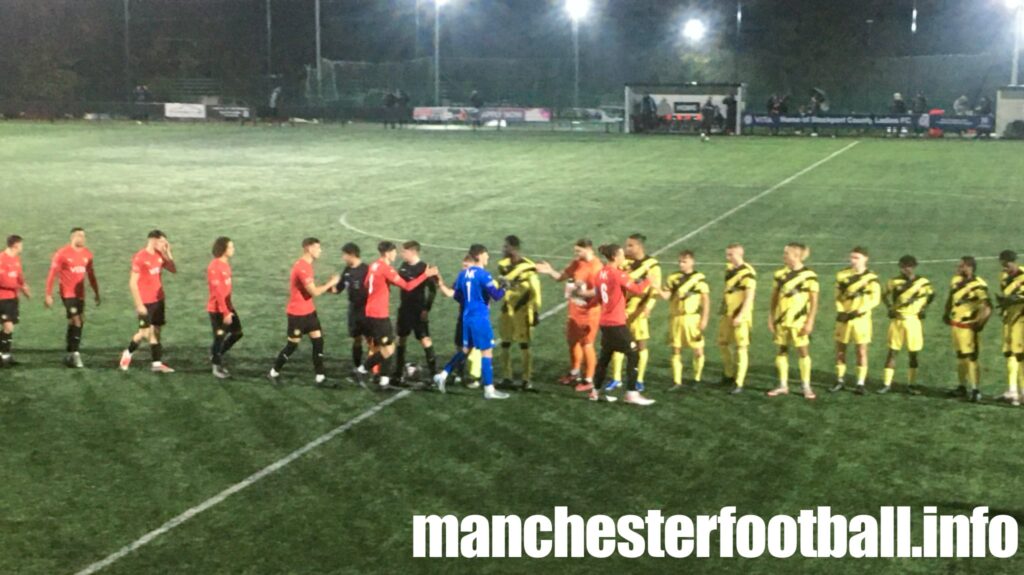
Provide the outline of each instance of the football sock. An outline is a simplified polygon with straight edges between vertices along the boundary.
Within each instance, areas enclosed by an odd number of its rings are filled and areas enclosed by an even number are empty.
[[[298,346],[297,342],[287,341],[285,345],[279,353],[275,361],[274,370],[278,372],[281,370],[290,357],[296,350]]]
[[[703,371],[705,364],[705,356],[702,352],[700,355],[694,355],[692,361],[692,365],[694,372],[693,378],[694,382],[700,382],[702,379]]]
[[[220,366],[222,362],[223,347],[225,340],[224,332],[218,331],[214,337],[210,352],[212,357],[211,358],[213,365]]]
[[[374,368],[382,363],[384,358],[380,351],[372,352],[367,358],[363,366],[366,372],[372,372]]]
[[[968,382],[968,370],[969,360],[963,358],[959,358],[957,363],[958,381],[960,386],[965,387]]]
[[[639,370],[639,356],[640,354],[638,350],[632,350],[625,355],[627,371],[625,375],[626,377],[627,389],[630,391],[636,391],[637,389],[638,374]]]
[[[979,382],[979,375],[980,377],[978,362],[973,360],[968,360],[967,369],[967,379],[972,389],[977,389]]]
[[[846,375],[847,367],[845,363],[837,362],[836,367],[836,374],[838,382],[843,382]]]
[[[362,343],[360,339],[356,339],[352,345],[351,351],[353,366],[359,366],[362,364],[363,350]]]
[[[863,365],[857,365],[857,385],[865,385],[868,371],[868,367],[866,363]]]
[[[682,356],[680,353],[674,353],[671,358],[672,374],[674,385],[681,385],[684,372]]]
[[[1018,357],[1018,382],[1024,381],[1024,361],[1020,355]]]
[[[520,344],[521,357],[523,364],[523,380],[528,381],[532,380],[533,364],[532,352],[528,344]]]
[[[437,370],[437,357],[433,346],[429,346],[424,348],[425,357],[429,373],[431,377],[436,374]]]
[[[466,359],[466,355],[462,350],[458,350],[444,367],[444,371],[448,373],[452,373],[464,366]]]
[[[809,387],[811,383],[812,371],[812,360],[809,355],[806,357],[799,357],[798,362],[801,382],[804,387]]]
[[[1011,355],[1006,358],[1008,388],[1011,394],[1015,395],[1018,394],[1018,386],[1019,366],[1017,358],[1013,355]]]
[[[749,357],[748,350],[746,347],[738,347],[736,351],[736,383],[737,387],[743,387],[745,383],[745,379],[747,374]]]
[[[383,380],[385,378],[390,378],[391,374],[396,373],[396,369],[395,354],[381,359],[379,372]],[[387,380],[384,380],[381,385],[386,385]]]
[[[469,375],[471,379],[478,380],[482,378],[482,355],[480,351],[473,349],[470,353],[467,359],[468,365]],[[493,367],[492,372],[493,374]]]
[[[221,351],[222,355],[227,353],[238,341],[242,339],[244,333],[240,332],[233,332],[229,334],[224,343]]]
[[[481,381],[484,386],[489,386],[493,385],[493,359],[490,357],[481,357],[480,363],[481,375]]]
[[[502,371],[503,377],[507,379],[513,379],[512,363],[511,356],[511,343],[503,342],[500,349],[499,359]]]
[[[588,345],[582,347],[586,363],[585,378],[586,378],[592,381],[596,372],[597,364],[597,353],[595,347],[592,345]]]
[[[645,348],[637,351],[637,368],[636,380],[640,382],[645,382],[646,371],[649,357],[649,350]]]
[[[312,356],[315,372],[318,375],[325,375],[324,360],[324,342],[322,337],[311,339],[312,349]]]
[[[4,332],[0,332],[0,354],[6,355],[10,354],[11,350],[12,342],[12,334]]]
[[[138,349],[140,345],[139,342],[137,342],[133,340],[132,339],[126,349],[131,354],[133,354]]]
[[[161,362],[162,358],[162,344],[158,343],[151,344],[150,348],[151,354],[151,358],[153,363],[157,363]]]
[[[720,348],[723,367],[723,375],[727,378],[734,378],[736,374],[735,369],[735,364],[731,348],[728,346],[721,346]]]
[[[775,364],[777,369],[780,387],[788,387],[788,379],[789,367],[788,356],[784,354],[776,355]]]
[[[884,377],[883,382],[885,387],[891,387],[894,379],[895,372],[895,368],[886,367],[884,370]]]
[[[395,360],[396,369],[395,374],[398,378],[399,372],[405,365],[406,353],[406,345],[401,344],[396,347]]]
[[[907,381],[908,385],[912,386],[916,383],[918,368],[916,367],[912,367],[908,369]]]
[[[623,377],[622,368],[624,357],[623,353],[613,353],[611,363],[612,375],[612,379],[616,381],[622,381]]]
[[[68,325],[67,342],[67,351],[72,353],[79,351],[83,328],[82,326]]]
[[[602,347],[602,349],[596,370],[596,378],[594,379],[595,385],[603,385],[607,380],[607,373],[609,365],[611,362],[614,354],[606,348]]]

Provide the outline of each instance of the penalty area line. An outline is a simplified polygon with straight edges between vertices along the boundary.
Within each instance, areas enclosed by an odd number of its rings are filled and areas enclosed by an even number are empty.
[[[387,407],[408,396],[412,392],[403,390],[395,395],[377,404],[339,426],[309,442],[305,445],[207,500],[189,509],[108,556],[77,571],[74,575],[92,575],[110,566],[200,514],[220,504],[233,495],[240,492],[289,465],[303,456],[377,414]]]

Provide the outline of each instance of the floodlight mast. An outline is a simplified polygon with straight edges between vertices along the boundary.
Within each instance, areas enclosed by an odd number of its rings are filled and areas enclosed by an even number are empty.
[[[573,108],[579,108],[580,64],[579,27],[580,21],[588,15],[591,5],[591,0],[566,0],[565,8],[572,22],[572,29],[574,56],[574,81],[573,104]]]
[[[1019,85],[1020,51],[1021,51],[1022,35],[1024,32],[1024,0],[1007,0],[1007,4],[1014,12],[1014,39],[1012,63],[1011,78],[1010,84],[1014,86]]]
[[[440,85],[441,81],[440,66],[440,17],[441,9],[444,5],[448,4],[450,0],[434,0],[434,100],[435,106],[441,106],[441,94]]]

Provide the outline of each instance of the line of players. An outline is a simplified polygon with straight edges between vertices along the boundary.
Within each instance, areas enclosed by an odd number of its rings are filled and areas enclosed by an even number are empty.
[[[519,238],[507,236],[496,280],[488,273],[489,254],[482,245],[471,246],[458,277],[450,288],[435,267],[422,262],[418,242],[405,242],[401,247],[402,265],[393,269],[400,248],[389,241],[378,244],[378,260],[366,265],[356,244],[342,246],[343,272],[317,285],[312,265],[322,254],[320,241],[308,237],[291,271],[286,341],[267,377],[276,382],[304,335],[310,339],[317,384],[326,382],[323,335],[313,299],[325,293],[347,293],[354,379],[363,385],[376,372],[378,388],[388,389],[393,379],[402,380],[409,336],[421,342],[431,379],[443,392],[452,373],[461,372],[472,388],[483,384],[485,398],[506,398],[494,385],[489,303],[500,300],[501,363],[505,386],[513,385],[511,346],[518,345],[522,357],[521,388],[532,391],[531,337],[541,315],[541,275],[566,283],[567,337],[571,368],[559,382],[590,394],[592,400],[614,400],[611,392],[624,384],[627,402],[646,405],[654,402],[642,396],[648,360],[649,317],[658,299],[669,300],[673,389],[683,388],[683,350],[692,351],[693,382],[701,382],[704,363],[705,332],[711,312],[710,289],[691,251],[681,251],[677,270],[663,280],[659,262],[645,252],[645,236],[633,233],[623,246],[601,246],[602,265],[590,239],[576,241],[573,260],[563,271],[522,256]],[[872,339],[872,311],[884,303],[890,316],[883,394],[893,389],[896,355],[905,348],[909,354],[908,389],[913,392],[923,342],[922,320],[936,293],[928,279],[916,274],[917,261],[909,255],[899,259],[900,273],[882,289],[878,276],[868,268],[868,250],[857,246],[850,252],[850,266],[837,273],[835,291],[836,392],[845,388],[848,346],[856,348],[856,393],[864,393],[868,370],[867,351]],[[810,252],[804,244],[790,243],[783,249],[783,267],[774,273],[767,325],[777,347],[778,387],[768,392],[771,397],[789,394],[789,348],[796,352],[803,395],[812,400],[810,340],[817,319],[820,289],[817,274],[804,264]],[[133,256],[129,285],[138,317],[138,327],[121,356],[120,369],[128,370],[140,345],[149,342],[152,372],[173,373],[162,360],[160,332],[166,320],[161,273],[177,271],[170,243],[160,230],[148,234],[146,246]],[[967,255],[959,260],[943,313],[958,360],[959,394],[979,400],[978,336],[994,313],[986,282],[976,275],[977,260]],[[725,380],[740,394],[746,381],[757,272],[745,261],[743,245],[728,245],[717,342],[721,352]],[[46,284],[45,306],[51,308],[53,284],[58,283],[67,318],[65,365],[83,368],[80,349],[85,315],[85,281],[89,282],[97,306],[102,300],[83,228],[74,228],[69,243],[54,254]],[[223,357],[243,336],[241,322],[231,301],[233,241],[222,236],[215,240],[207,273],[209,292],[207,308],[214,336],[210,352],[214,377],[229,378]],[[1019,405],[1019,383],[1024,374],[1024,277],[1014,252],[1007,250],[999,254],[1002,272],[997,300],[1001,309],[1008,389],[1003,398]],[[0,257],[0,364],[9,366],[20,295],[32,297],[21,267],[22,237],[12,235]],[[429,316],[438,290],[460,303],[454,357],[439,371],[429,329]],[[401,288],[397,339],[390,319],[390,286]],[[600,332],[603,351],[598,359],[594,344]]]

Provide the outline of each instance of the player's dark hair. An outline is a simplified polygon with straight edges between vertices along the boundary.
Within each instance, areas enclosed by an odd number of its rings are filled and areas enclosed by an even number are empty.
[[[645,244],[647,237],[644,235],[640,233],[635,233],[629,236],[628,235],[628,239],[634,240],[640,242],[641,244]]]
[[[900,267],[908,267],[912,268],[917,267],[918,263],[917,259],[912,255],[904,255],[899,259],[898,263]]]
[[[6,241],[6,245],[10,248],[23,241],[23,238],[18,235],[14,234],[7,237]]]
[[[999,261],[1002,263],[1009,263],[1017,261],[1017,255],[1015,251],[1009,250],[1003,250],[999,255]]]
[[[967,266],[972,270],[972,273],[976,271],[977,263],[976,259],[972,256],[963,256],[960,261]]]
[[[586,248],[593,248],[593,243],[591,239],[585,238],[579,238],[575,243],[575,247]]]
[[[70,232],[70,234],[74,234],[79,232],[83,232],[85,231],[84,228],[80,227],[73,227]]]
[[[866,257],[870,257],[869,251],[866,247],[860,246],[855,246],[851,251],[851,253],[856,253],[862,255]]]
[[[468,253],[469,257],[475,261],[479,261],[480,256],[488,252],[487,248],[481,244],[474,244],[470,246]]]
[[[403,243],[402,246],[403,249],[417,252],[417,253],[421,251],[421,245],[419,242],[412,240]]]
[[[216,258],[222,257],[228,250],[228,246],[231,242],[230,238],[222,236],[215,239],[212,248],[212,255]]]
[[[610,262],[615,258],[617,253],[623,248],[617,244],[607,244],[599,247],[599,251],[604,258]]]
[[[360,257],[361,253],[360,247],[354,243],[350,242],[343,245],[341,249],[342,253],[352,256],[356,257]]]
[[[519,249],[521,246],[521,240],[515,235],[509,235],[504,238],[504,243],[508,246],[514,249]]]
[[[687,249],[683,249],[685,250],[680,251],[678,255],[679,258],[691,258],[695,259],[695,253],[691,250]]]
[[[317,244],[321,243],[319,239],[314,237],[308,237],[302,240],[302,248],[304,249]]]
[[[162,239],[167,237],[162,231],[158,229],[154,229],[148,233],[147,238],[150,239]]]
[[[388,252],[392,251],[397,250],[396,246],[393,242],[389,241],[383,241],[378,244],[378,253],[382,255]]]

